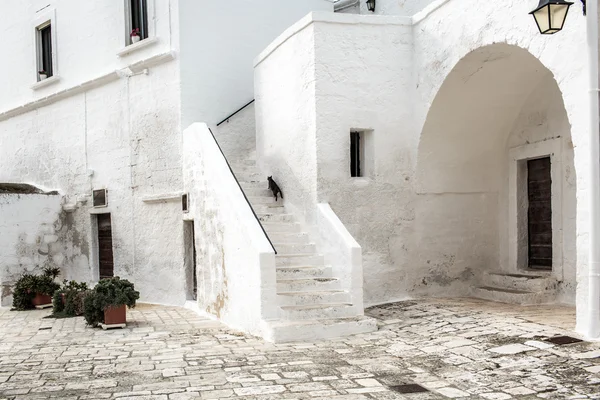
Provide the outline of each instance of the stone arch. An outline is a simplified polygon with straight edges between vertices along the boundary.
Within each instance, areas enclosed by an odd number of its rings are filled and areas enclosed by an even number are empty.
[[[523,262],[523,240],[527,240],[526,228],[522,225],[527,213],[523,206],[523,161],[548,155],[552,157],[552,175],[553,275],[562,282],[558,300],[574,303],[576,280],[576,184],[571,127],[561,91],[551,71],[537,58],[521,47],[504,43],[497,43],[478,48],[464,56],[448,74],[436,95],[428,112],[419,141],[416,171],[417,200],[416,205],[416,227],[420,261],[427,266],[422,284],[443,286],[454,293],[459,289],[463,292],[477,283],[482,271],[501,271],[514,273],[527,267]]]

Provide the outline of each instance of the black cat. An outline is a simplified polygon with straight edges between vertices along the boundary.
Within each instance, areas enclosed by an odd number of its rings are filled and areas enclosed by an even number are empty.
[[[267,177],[269,185],[268,189],[272,191],[274,196],[275,196],[275,201],[277,201],[278,197],[278,193],[283,200],[283,195],[281,190],[277,184],[272,178],[272,176]]]

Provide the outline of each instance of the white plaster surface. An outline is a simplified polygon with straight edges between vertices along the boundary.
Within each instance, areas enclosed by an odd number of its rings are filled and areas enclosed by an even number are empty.
[[[202,121],[212,125],[217,123],[254,98],[253,75],[252,60],[264,47],[290,25],[307,13],[314,10],[333,11],[333,4],[326,0],[283,1],[279,0],[225,0],[208,2],[193,0],[179,0],[179,6],[181,29],[181,52],[182,110],[183,128],[194,122]]]
[[[61,274],[65,276],[67,264],[78,256],[71,253],[72,237],[68,237],[68,215],[61,210],[61,195],[27,194],[0,194],[0,306],[12,306],[12,287],[23,273],[40,274],[45,267],[57,267],[61,269]]]
[[[197,258],[198,304],[200,309],[214,315],[230,326],[255,334],[261,334],[263,320],[275,318],[277,314],[275,299],[276,287],[275,254],[244,196],[206,124],[197,123],[184,130],[184,186],[190,197],[190,210],[186,218],[195,220]]]
[[[251,158],[256,149],[256,136],[255,107],[253,102],[234,116],[217,127],[212,128],[218,143],[229,162],[239,162]]]
[[[170,26],[176,24],[175,2],[159,2],[155,10],[157,43],[120,58],[116,54],[125,45],[122,9],[118,5],[101,7],[96,4],[64,1],[54,4],[56,11],[57,58],[61,66],[61,82],[30,93],[28,68],[33,64],[29,20],[43,4],[33,1],[13,3],[0,17],[3,22],[1,37],[16,37],[14,41],[0,40],[1,50],[15,56],[1,68],[3,79],[9,87],[0,94],[0,110],[29,103],[36,99],[50,99],[38,107],[31,107],[0,119],[0,181],[27,182],[58,189],[73,212],[68,215],[73,244],[63,266],[66,278],[93,283],[98,279],[97,250],[95,245],[92,213],[111,212],[115,274],[133,281],[141,294],[141,300],[167,304],[181,304],[185,301],[181,209],[180,201],[147,204],[142,200],[149,196],[177,192],[182,190],[179,73],[178,61],[163,55],[172,46],[176,48],[176,32],[170,32]],[[106,187],[109,192],[109,207],[101,209],[92,209],[91,190]],[[129,65],[135,74],[141,64],[149,67],[148,75],[118,76],[114,71]],[[85,25],[66,25],[69,18]],[[74,15],[90,15],[89,19],[75,18]],[[79,88],[80,83],[90,81],[95,83]],[[23,46],[24,53],[10,46]],[[144,60],[151,60],[150,64],[139,63]]]
[[[0,18],[0,54],[9,55],[10,62],[4,63],[1,68],[3,79],[5,83],[0,91],[0,113],[7,109],[18,106],[30,100],[43,98],[58,91],[75,86],[101,75],[120,69],[155,54],[171,50],[171,44],[177,41],[176,17],[178,1],[169,0],[153,2],[155,19],[149,20],[158,42],[154,45],[140,50],[123,57],[117,57],[117,52],[125,47],[127,37],[125,25],[124,1],[104,2],[83,2],[75,0],[61,0],[50,2],[35,0],[3,2]],[[60,72],[60,81],[35,91],[30,88],[36,81],[37,66],[35,59],[35,22],[54,12],[56,25],[52,27],[52,33],[56,40],[55,54],[57,66]]]
[[[412,33],[409,19],[398,17],[381,17],[340,14],[312,13],[288,30],[289,37],[281,37],[257,58],[255,79],[257,99],[257,150],[259,164],[268,175],[273,174],[286,196],[286,207],[303,216],[308,224],[314,224],[317,202],[328,202],[349,231],[361,245],[364,268],[365,303],[378,302],[403,295],[404,269],[409,267],[405,249],[393,249],[406,260],[394,265],[390,256],[390,247],[407,240],[406,225],[412,219],[410,177],[410,97],[397,94],[411,92],[411,53]],[[372,176],[363,179],[350,178],[349,139],[352,128],[372,130],[374,160]]]
[[[420,294],[441,295],[467,295],[481,271],[508,269],[508,153],[510,148],[561,137],[561,222],[563,229],[562,259],[564,275],[556,301],[574,303],[576,274],[579,278],[578,306],[585,305],[587,224],[585,199],[586,155],[578,150],[586,141],[585,81],[585,44],[576,37],[584,37],[582,16],[571,12],[564,31],[552,38],[538,35],[528,13],[530,5],[514,0],[499,8],[481,1],[437,1],[416,18],[314,13],[301,20],[273,42],[255,61],[258,163],[267,175],[273,173],[286,195],[286,206],[310,224],[314,222],[313,207],[319,202],[328,202],[363,249],[365,304]],[[349,178],[349,132],[353,129],[369,130],[373,143],[373,172],[361,179]]]

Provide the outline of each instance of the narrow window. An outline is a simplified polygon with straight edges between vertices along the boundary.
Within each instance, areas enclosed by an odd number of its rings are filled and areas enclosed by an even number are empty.
[[[189,205],[188,194],[183,194],[182,197],[182,211],[184,212],[188,212],[189,210]]]
[[[38,81],[53,76],[53,60],[52,37],[52,28],[50,23],[37,28],[38,41],[37,39],[38,47],[37,51],[38,55]]]
[[[141,40],[148,38],[148,21],[147,0],[130,0],[130,26],[132,35],[135,30],[140,37]]]
[[[351,177],[362,177],[361,164],[363,157],[363,148],[362,137],[361,132],[350,132],[350,159]]]

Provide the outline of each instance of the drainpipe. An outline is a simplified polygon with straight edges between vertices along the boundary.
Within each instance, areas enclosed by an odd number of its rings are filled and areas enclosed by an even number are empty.
[[[586,335],[590,338],[600,338],[600,332],[600,125],[598,59],[598,2],[594,0],[587,3],[587,26],[589,53],[590,93],[590,133],[589,154],[590,158],[589,169],[590,175],[589,196],[590,218],[591,222],[589,240],[589,275],[587,329]]]
[[[351,7],[353,7],[359,5],[360,1],[361,0],[338,0],[334,5],[334,12],[339,12]]]

